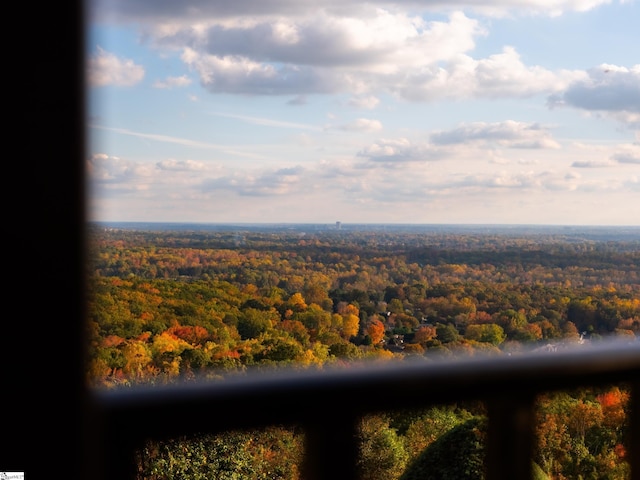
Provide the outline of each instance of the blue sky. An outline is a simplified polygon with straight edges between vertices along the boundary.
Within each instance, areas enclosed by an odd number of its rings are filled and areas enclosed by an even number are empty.
[[[87,21],[87,170],[90,219],[99,221],[335,223],[407,223],[609,225],[640,225],[640,5],[631,0],[452,0],[448,1],[260,0],[210,1],[90,0]]]

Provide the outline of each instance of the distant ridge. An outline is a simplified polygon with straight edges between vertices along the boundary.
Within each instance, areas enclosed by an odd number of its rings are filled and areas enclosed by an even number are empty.
[[[559,235],[597,240],[640,240],[640,226],[539,225],[515,224],[374,224],[340,223],[339,229],[335,223],[190,223],[168,222],[88,222],[91,227],[114,229],[149,231],[181,231],[185,232],[230,231],[284,231],[305,233],[318,232],[334,232],[338,234],[346,234],[350,232],[369,232],[410,233],[414,234],[427,233],[439,233],[495,235]]]

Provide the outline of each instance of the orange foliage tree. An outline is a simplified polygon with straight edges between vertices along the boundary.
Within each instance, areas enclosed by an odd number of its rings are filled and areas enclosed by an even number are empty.
[[[384,338],[385,328],[384,324],[377,318],[374,317],[370,319],[366,329],[366,333],[370,338],[373,345],[380,345]]]

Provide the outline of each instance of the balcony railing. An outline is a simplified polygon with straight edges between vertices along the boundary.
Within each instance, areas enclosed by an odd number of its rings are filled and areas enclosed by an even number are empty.
[[[39,5],[36,18],[27,2],[16,18],[29,18],[32,32],[40,32],[43,46],[54,37],[67,47],[39,50],[37,62],[20,52],[18,56],[28,73],[18,79],[31,102],[22,109],[22,134],[15,143],[24,160],[11,163],[21,169],[8,177],[28,180],[39,187],[29,194],[39,210],[25,213],[16,207],[16,189],[6,189],[6,239],[10,239],[12,264],[4,267],[17,291],[5,297],[19,299],[38,286],[26,318],[46,320],[47,330],[31,331],[15,318],[3,324],[3,411],[6,416],[2,468],[28,471],[27,478],[38,478],[37,469],[44,469],[43,479],[58,475],[67,468],[87,480],[123,480],[135,478],[135,453],[147,440],[158,440],[197,433],[288,424],[302,425],[306,431],[305,480],[355,478],[357,447],[354,435],[357,420],[368,413],[470,400],[485,401],[489,417],[487,468],[489,479],[529,479],[529,467],[534,444],[535,399],[539,392],[624,383],[631,386],[628,452],[632,480],[640,480],[640,343],[604,342],[543,355],[531,353],[501,358],[468,358],[419,364],[407,363],[332,371],[308,371],[161,388],[100,392],[83,388],[82,352],[84,324],[84,282],[83,233],[85,214],[84,153],[84,12],[82,0]],[[39,377],[31,381],[19,368],[38,351],[38,367],[27,372],[43,372],[44,354],[56,352],[52,379]],[[70,72],[69,76],[57,74],[47,77],[47,88],[42,88],[42,72]],[[54,310],[64,321],[49,329]],[[53,16],[68,20],[67,29],[50,20]],[[32,128],[34,118],[47,128]],[[340,409],[331,408],[336,399],[340,399]],[[31,342],[40,339],[42,345],[32,346]],[[70,278],[60,281],[65,272]],[[74,462],[79,455],[81,467]]]
[[[273,425],[297,425],[305,428],[305,461],[302,478],[313,480],[343,478],[356,478],[357,445],[355,436],[357,420],[368,413],[440,405],[457,401],[476,400],[485,402],[489,421],[486,463],[488,480],[531,478],[531,460],[534,447],[535,401],[539,393],[591,386],[602,386],[625,383],[631,387],[629,429],[632,433],[627,444],[633,480],[640,480],[640,341],[607,341],[586,345],[578,345],[552,353],[529,352],[510,356],[488,357],[471,357],[429,362],[409,362],[361,366],[338,370],[285,372],[226,380],[213,383],[197,383],[168,387],[138,388],[105,392],[90,391],[87,422],[91,458],[88,465],[93,479],[135,479],[135,453],[146,441],[167,439],[204,432],[215,433],[242,428],[257,428]],[[340,408],[331,408],[339,402]]]

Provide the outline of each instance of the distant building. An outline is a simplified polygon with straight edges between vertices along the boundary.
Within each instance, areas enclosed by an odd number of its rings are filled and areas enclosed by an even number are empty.
[[[341,223],[342,222],[338,221],[336,223],[336,227],[339,231],[341,228]]]

